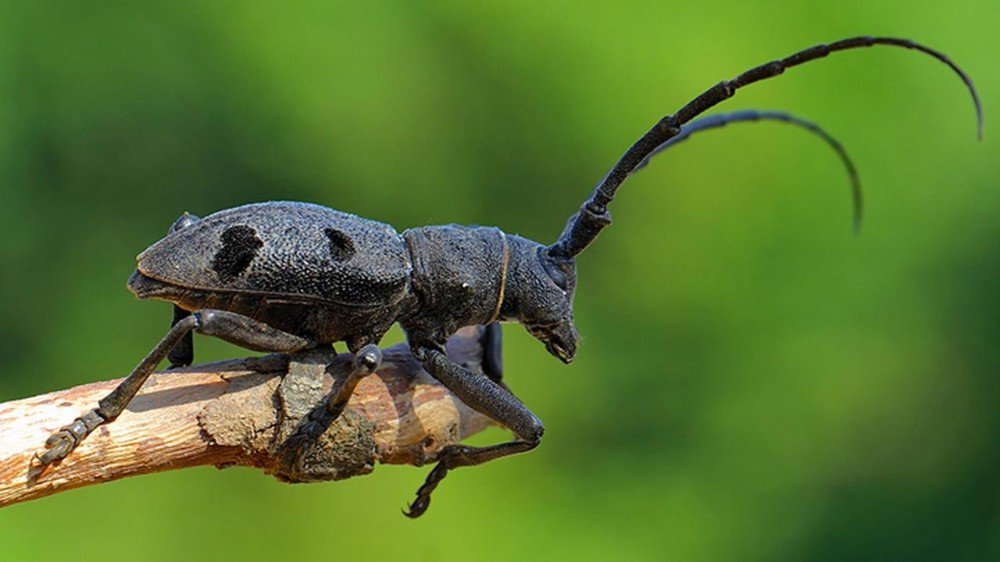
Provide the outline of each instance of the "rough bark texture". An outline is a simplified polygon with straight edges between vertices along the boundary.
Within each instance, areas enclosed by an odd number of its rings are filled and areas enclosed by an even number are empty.
[[[281,463],[278,446],[295,431],[302,417],[321,402],[336,376],[344,376],[349,368],[349,356],[318,350],[290,357],[278,355],[222,362],[153,375],[117,420],[99,428],[62,462],[41,471],[33,457],[50,434],[89,409],[121,380],[106,381],[0,404],[0,507],[62,491],[130,476],[199,465],[256,467],[284,481],[301,482],[335,480],[372,472],[375,462],[419,465],[434,459],[441,448],[487,427],[492,421],[464,405],[422,369],[403,344],[384,350],[384,362],[377,373],[361,380],[345,412],[295,464]],[[448,355],[476,370],[480,362],[479,328],[465,328],[449,342]]]

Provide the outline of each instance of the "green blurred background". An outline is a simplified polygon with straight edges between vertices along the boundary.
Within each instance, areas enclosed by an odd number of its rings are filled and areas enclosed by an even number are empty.
[[[1000,560],[1000,176],[992,116],[1000,105],[996,31],[1000,5],[994,2],[730,0],[719,2],[512,2],[501,5],[257,1],[253,3],[4,2],[0,15],[0,307],[0,401],[124,374],[166,330],[169,305],[135,300],[123,287],[137,253],[159,237],[182,210],[199,214],[268,198],[306,200],[406,227],[445,222],[488,224],[550,242],[596,181],[651,124],[718,80],[811,44],[863,33],[901,35],[950,53],[976,79],[987,114],[987,140],[976,144],[972,106],[959,80],[931,58],[888,47],[842,53],[743,91],[718,109],[785,109],[824,124],[854,155],[867,190],[867,222],[860,236],[852,235],[847,181],[837,159],[818,139],[778,123],[736,125],[677,146],[625,186],[613,209],[617,221],[579,261],[577,323],[585,338],[575,364],[563,367],[517,325],[505,326],[507,380],[548,425],[545,443],[535,453],[456,473],[441,487],[427,516],[413,523],[399,514],[428,469],[380,466],[372,476],[331,484],[289,487],[251,470],[199,468],[125,480],[0,509],[0,559],[201,560],[232,559],[369,559]],[[200,361],[246,354],[239,348],[200,339]],[[478,441],[501,439],[498,429]]]

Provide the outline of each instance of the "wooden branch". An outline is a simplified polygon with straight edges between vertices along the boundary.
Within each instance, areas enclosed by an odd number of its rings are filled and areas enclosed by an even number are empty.
[[[285,481],[296,482],[335,480],[372,472],[375,462],[419,465],[434,459],[441,449],[489,426],[492,421],[464,405],[427,374],[403,344],[385,350],[381,370],[361,381],[346,410],[293,466],[280,462],[277,447],[294,432],[302,417],[318,404],[331,386],[333,376],[343,376],[349,365],[349,356],[318,350],[294,356],[275,355],[231,361],[154,374],[118,419],[96,430],[63,461],[42,471],[33,457],[50,434],[89,409],[121,380],[111,380],[0,404],[0,507],[74,488],[136,475],[200,465],[256,467]],[[479,342],[480,328],[472,327],[461,330],[449,343],[448,355],[478,370],[482,353]]]

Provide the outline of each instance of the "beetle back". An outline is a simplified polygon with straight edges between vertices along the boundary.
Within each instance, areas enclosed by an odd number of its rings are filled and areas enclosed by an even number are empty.
[[[220,211],[164,238],[138,256],[138,270],[145,276],[180,287],[217,292],[258,293],[353,307],[385,306],[399,301],[408,294],[411,265],[406,246],[401,236],[389,225],[313,204],[290,202],[269,202],[242,206]]]

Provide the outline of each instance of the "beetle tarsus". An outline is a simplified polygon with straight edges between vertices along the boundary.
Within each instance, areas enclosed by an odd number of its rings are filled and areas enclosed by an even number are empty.
[[[306,453],[326,430],[335,418],[329,415],[324,407],[320,407],[313,410],[307,417],[307,421],[299,426],[295,433],[282,444],[278,453],[279,460],[283,473],[297,472]]]
[[[447,475],[449,469],[446,460],[442,459],[428,475],[425,481],[417,491],[415,500],[403,512],[404,515],[412,519],[417,518],[424,514],[430,505],[431,495],[438,485]],[[442,457],[444,457],[448,448],[442,451]]]
[[[414,501],[404,513],[407,517],[416,518],[423,514],[429,506],[432,493],[450,470],[461,467],[477,465],[511,455],[530,451],[539,445],[542,431],[540,427],[532,441],[519,440],[483,447],[475,447],[463,445],[451,445],[443,448],[439,456],[439,462],[429,474],[424,483],[418,490]]]
[[[66,458],[86,436],[98,427],[108,421],[97,409],[93,409],[62,428],[48,438],[45,444],[46,450],[42,453],[35,456],[43,466],[48,465]]]
[[[485,447],[475,447],[463,445],[450,445],[442,449],[438,457],[438,462],[416,494],[416,499],[403,514],[414,519],[423,514],[430,504],[431,494],[452,468],[477,465],[511,455],[529,451],[537,447],[540,443],[544,428],[540,420],[503,385],[459,365],[437,350],[424,349],[424,365],[428,372],[447,387],[467,405],[497,421],[512,431],[519,438],[513,441]]]

